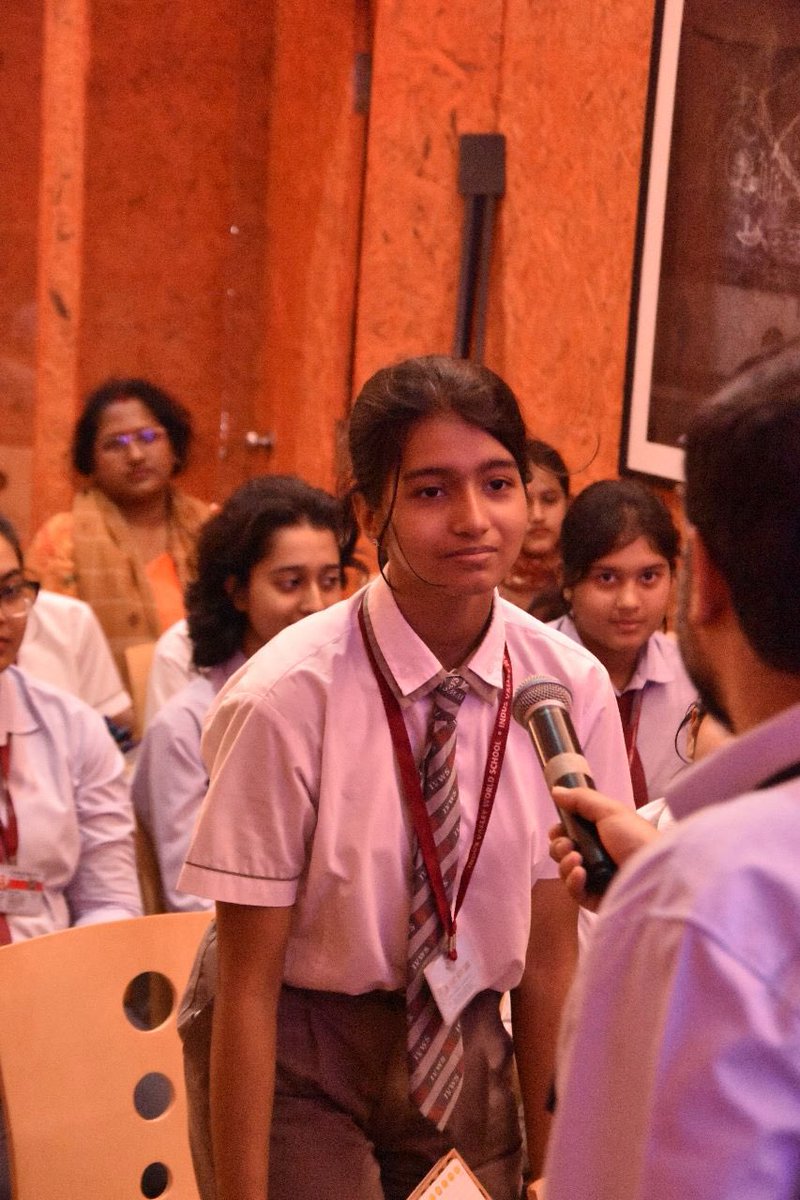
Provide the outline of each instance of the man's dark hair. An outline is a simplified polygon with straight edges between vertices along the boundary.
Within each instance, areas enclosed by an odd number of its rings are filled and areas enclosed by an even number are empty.
[[[795,343],[745,369],[700,408],[691,422],[685,441],[685,508],[688,519],[698,531],[714,565],[726,581],[741,628],[756,653],[770,668],[800,674],[800,622],[797,615],[800,596],[800,343]]]

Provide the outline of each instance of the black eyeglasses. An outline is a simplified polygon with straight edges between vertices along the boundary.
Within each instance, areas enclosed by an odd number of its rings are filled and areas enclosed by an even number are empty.
[[[21,619],[27,616],[35,601],[41,586],[38,581],[22,579],[0,585],[0,610],[8,619]]]

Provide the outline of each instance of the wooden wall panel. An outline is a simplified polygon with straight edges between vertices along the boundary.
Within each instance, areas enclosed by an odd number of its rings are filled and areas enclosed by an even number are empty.
[[[39,182],[36,397],[33,446],[34,466],[31,512],[31,531],[35,530],[41,518],[72,495],[66,456],[76,409],[84,239],[84,170],[86,77],[88,57],[88,24],[85,0],[46,0],[43,46],[41,161]]]
[[[0,60],[0,111],[3,117],[4,169],[0,174],[0,243],[2,247],[2,286],[0,290],[0,386],[4,400],[3,425],[0,443],[20,446],[29,441],[34,397],[35,304],[37,281],[37,225],[41,123],[39,113],[41,97],[43,6],[28,0],[7,0],[3,7],[3,42]]]
[[[356,57],[369,49],[367,3],[320,5],[314,0],[278,0],[274,72],[271,78],[269,152],[265,206],[267,241],[264,287],[263,390],[254,412],[255,431],[276,434],[274,453],[256,452],[254,458],[274,470],[300,472],[317,485],[333,487],[335,471],[335,430],[348,408],[351,389],[353,325],[362,194],[366,115],[357,110],[354,76]]]
[[[487,347],[490,359],[520,393],[531,431],[560,447],[572,469],[587,468],[575,475],[576,490],[597,477],[616,476],[629,300],[653,6],[630,0],[605,5],[576,0],[551,0],[533,5],[526,0],[509,0],[506,17],[500,125],[508,138],[508,191],[501,215],[494,311]]]
[[[485,362],[507,378],[520,397],[531,430],[561,446],[572,466],[588,468],[575,477],[576,488],[600,476],[616,473],[632,255],[652,15],[642,0],[623,0],[615,5],[574,0],[532,4],[527,0],[481,5],[479,21],[475,3],[408,5],[398,0],[378,4],[375,51],[375,86],[370,129],[366,213],[357,340],[359,377],[400,355],[451,349],[463,204],[456,187],[458,132],[502,132],[507,138],[507,191],[496,222]]]
[[[110,373],[145,373],[175,391],[195,414],[200,446],[186,483],[195,492],[217,499],[257,470],[300,471],[319,483],[332,484],[336,465],[336,431],[355,387],[380,364],[410,354],[451,349],[464,207],[457,189],[458,134],[501,131],[508,138],[507,195],[500,205],[492,271],[486,361],[506,376],[520,394],[531,428],[561,445],[574,467],[593,460],[576,485],[616,470],[632,255],[652,11],[650,0],[450,0],[359,0],[321,8],[310,0],[111,0],[44,0],[50,30],[59,15],[72,30],[44,86],[73,125],[46,108],[41,147],[29,143],[25,168],[40,179],[45,208],[37,259],[40,297],[50,306],[40,314],[33,500],[37,520],[68,501],[71,483],[64,470],[71,424],[82,394]],[[372,48],[373,76],[369,116],[356,110],[352,73],[356,55]],[[274,451],[246,451],[247,430],[277,435]],[[73,164],[59,191],[57,158],[72,137]]]
[[[263,195],[266,170],[266,111],[272,32],[268,0],[206,0],[200,5],[181,0],[143,0],[135,5],[121,2],[92,5],[92,56],[87,110],[86,241],[80,384],[82,393],[112,375],[144,375],[173,391],[193,411],[197,443],[186,485],[209,498],[217,494],[216,462],[220,414],[225,403],[249,411],[254,400],[263,323],[261,293],[264,247]],[[239,270],[245,252],[255,270]],[[230,378],[231,361],[247,367]],[[238,317],[244,308],[252,318],[244,327]]]
[[[200,495],[220,500],[249,475],[264,470],[298,471],[329,487],[334,481],[334,427],[348,409],[352,363],[352,333],[361,201],[365,114],[354,109],[354,58],[369,47],[367,7],[363,0],[324,11],[308,0],[203,0],[146,0],[135,6],[121,0],[100,5],[69,0],[86,31],[90,55],[80,74],[74,45],[70,95],[86,105],[72,129],[85,142],[85,158],[76,154],[73,213],[80,226],[72,279],[71,327],[76,338],[74,363],[56,379],[61,413],[54,437],[51,405],[36,448],[37,473],[36,520],[68,503],[73,485],[67,467],[69,432],[83,395],[111,375],[144,375],[173,391],[193,413],[198,442],[184,484]],[[250,430],[276,434],[275,452],[246,450],[245,434]]]
[[[436,0],[376,0],[374,54],[363,243],[360,263],[356,371],[359,384],[378,367],[409,354],[450,353],[453,342],[463,206],[457,189],[458,135],[470,132],[496,132],[500,74],[502,67],[503,0],[453,0],[445,5]]]
[[[0,507],[25,535],[29,526],[32,452],[31,447],[36,388],[35,361],[39,190],[39,170],[41,143],[41,91],[43,19],[43,0],[5,0],[2,10],[0,69],[0,111],[3,121],[4,168],[0,174],[0,244],[2,248],[0,292]]]

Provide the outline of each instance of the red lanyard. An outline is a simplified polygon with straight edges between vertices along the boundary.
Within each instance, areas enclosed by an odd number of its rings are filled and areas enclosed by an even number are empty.
[[[624,730],[629,762],[629,769],[633,770],[633,764],[637,751],[637,739],[643,699],[643,687],[634,691],[629,720]]]
[[[15,862],[18,846],[18,827],[9,785],[11,749],[11,737],[9,733],[7,741],[0,746],[0,773],[2,779],[6,810],[5,821],[0,823],[0,843],[2,844],[4,861],[11,863]]]
[[[401,708],[377,661],[365,620],[363,600],[358,613],[360,627],[368,658],[379,687],[400,772],[406,802],[409,808],[426,870],[435,898],[438,915],[448,940],[448,957],[456,960],[456,918],[462,905],[482,846],[495,798],[506,747],[511,713],[512,673],[508,647],[504,645],[502,698],[498,709],[486,763],[473,839],[461,877],[453,911],[449,907],[431,825]]]

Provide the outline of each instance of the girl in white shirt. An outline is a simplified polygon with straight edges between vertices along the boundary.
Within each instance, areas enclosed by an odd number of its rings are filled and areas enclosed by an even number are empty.
[[[630,794],[619,722],[605,670],[583,649],[497,597],[496,588],[516,560],[527,523],[525,429],[513,392],[486,368],[449,357],[410,359],[372,376],[356,400],[349,427],[355,493],[364,529],[377,543],[383,574],[360,593],[278,634],[220,694],[206,726],[203,746],[211,782],[179,884],[217,901],[219,970],[212,1019],[204,957],[185,999],[183,1022],[194,1144],[202,1195],[218,1200],[289,1200],[290,1196],[348,1196],[357,1200],[404,1200],[439,1157],[454,1145],[469,1162],[494,1200],[516,1200],[520,1187],[520,1133],[512,1084],[512,1046],[499,1015],[500,993],[511,989],[515,1048],[534,1170],[539,1167],[547,1132],[546,1104],[560,1007],[575,964],[576,913],[546,852],[552,805],[526,731],[508,718],[513,687],[535,671],[557,675],[572,689],[574,722],[592,767],[606,792]],[[456,721],[456,757],[422,785],[416,772],[426,757],[435,691],[442,685],[462,698]],[[461,812],[448,864],[417,854],[434,816],[410,817],[423,786],[426,794],[457,780],[447,816]],[[418,1082],[419,1070],[442,1065],[447,1085],[430,1108],[430,1091]],[[439,1055],[432,1064],[416,1039],[418,1011],[412,999],[424,995],[426,1036]],[[418,889],[443,883],[423,926],[417,926]],[[409,926],[424,928],[433,943],[408,962]],[[206,1084],[208,1026],[212,1027],[210,1102]]]
[[[199,751],[203,719],[220,688],[251,656],[282,629],[342,599],[343,572],[349,564],[356,529],[334,497],[294,476],[258,476],[241,485],[201,530],[197,550],[197,576],[186,591],[187,617],[194,665],[201,673],[168,701],[147,728],[138,755],[132,793],[136,813],[151,836],[158,862],[166,911],[183,911],[214,906],[210,901],[176,892],[175,886],[207,784],[207,774]]]
[[[141,900],[134,856],[134,823],[124,764],[101,716],[77,697],[35,679],[15,664],[39,585],[25,573],[20,545],[12,524],[0,514],[0,877],[0,941],[17,941],[79,925],[141,915]],[[14,881],[27,881],[27,888],[12,887]]]
[[[673,777],[685,764],[685,732],[678,741],[674,736],[688,707],[696,698],[696,689],[685,671],[677,641],[664,632],[679,543],[678,531],[664,503],[645,485],[629,479],[600,481],[588,486],[573,502],[562,525],[563,593],[570,612],[552,623],[555,627],[588,648],[607,668],[616,691],[625,733],[637,807],[662,796]]]

